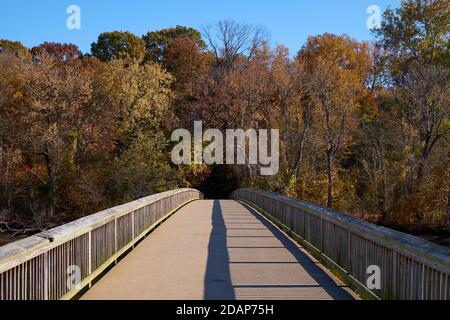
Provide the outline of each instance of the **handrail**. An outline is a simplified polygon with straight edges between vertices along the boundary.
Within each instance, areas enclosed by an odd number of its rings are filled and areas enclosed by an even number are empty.
[[[267,192],[256,189],[241,189],[233,192],[232,199],[241,200],[261,210],[302,243],[312,253],[344,280],[362,293],[367,292],[376,298],[387,299],[435,299],[450,300],[450,249],[436,245],[423,239],[364,221],[330,209],[300,200],[295,198]],[[367,282],[373,271],[368,271],[372,265],[380,268],[380,288],[369,288]]]
[[[96,213],[72,222],[1,247],[0,248],[0,300],[20,300],[30,299],[43,300],[70,299],[91,283],[94,279],[145,236],[156,226],[163,221],[180,207],[191,201],[204,198],[200,191],[192,189],[179,189],[154,195]]]

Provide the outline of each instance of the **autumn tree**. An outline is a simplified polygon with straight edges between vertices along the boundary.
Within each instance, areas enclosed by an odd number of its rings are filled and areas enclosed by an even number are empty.
[[[401,113],[412,127],[413,127],[419,141],[420,155],[417,166],[417,178],[419,184],[423,176],[431,153],[438,142],[450,134],[450,118],[450,99],[449,95],[450,89],[450,74],[448,70],[438,65],[423,65],[415,64],[410,66],[408,74],[401,86],[396,91],[398,99]]]
[[[30,52],[28,48],[24,46],[21,42],[17,41],[12,41],[4,39],[0,39],[0,54],[9,54],[13,55],[17,57],[30,57]]]
[[[150,193],[169,189],[178,183],[177,175],[169,164],[170,160],[166,140],[173,127],[174,116],[171,103],[172,95],[171,85],[173,77],[156,64],[150,63],[142,65],[136,62],[131,63],[121,60],[117,60],[106,63],[98,77],[98,84],[95,88],[98,98],[104,107],[114,111],[113,124],[115,131],[113,155],[111,166],[105,166],[110,186],[110,192],[107,196],[111,199],[135,199]]]
[[[248,60],[252,59],[259,50],[267,43],[269,34],[264,28],[240,23],[230,20],[219,21],[215,26],[206,26],[203,31],[207,40],[208,44],[212,51],[216,60],[217,66],[223,66],[227,72],[230,72],[236,62],[240,57],[244,57]]]
[[[171,167],[166,152],[165,135],[171,127],[171,85],[172,77],[155,64],[141,65],[137,62],[118,60],[102,63],[95,58],[61,61],[44,52],[39,54],[39,63],[23,61],[12,56],[0,56],[1,75],[0,80],[0,112],[2,116],[0,123],[0,162],[8,168],[6,173],[1,170],[5,202],[11,200],[11,189],[15,184],[17,170],[23,170],[22,176],[27,176],[25,184],[16,188],[22,192],[29,205],[29,210],[46,219],[58,219],[67,209],[73,214],[100,209],[104,206],[139,197],[149,193],[166,190],[178,183],[177,175]],[[17,135],[10,135],[12,129]],[[130,185],[124,181],[134,181]]]
[[[37,46],[32,48],[31,52],[35,60],[37,58],[45,54],[48,59],[56,60],[61,61],[66,61],[75,60],[82,57],[82,53],[81,52],[76,45],[68,43],[60,44],[62,43],[49,42],[45,42]]]
[[[358,107],[358,99],[363,91],[369,65],[369,57],[366,44],[355,41],[346,36],[337,36],[329,34],[315,37],[310,37],[307,44],[300,50],[297,59],[305,64],[307,76],[307,89],[310,102],[314,105],[315,115],[316,132],[318,143],[322,146],[326,161],[327,189],[327,206],[331,207],[333,203],[333,183],[335,158],[351,143],[351,131],[355,124],[355,111]]]
[[[17,95],[14,103],[19,111],[15,112],[17,129],[22,129],[14,142],[19,145],[27,160],[23,167],[32,178],[37,181],[31,190],[34,203],[33,210],[41,211],[50,218],[54,215],[59,199],[63,198],[64,193],[61,182],[73,171],[79,161],[81,147],[84,142],[80,126],[92,119],[90,103],[92,93],[91,82],[94,68],[81,61],[63,62],[53,60],[44,55],[39,57],[40,64],[33,64],[26,62],[18,64],[15,71],[14,82],[7,88]]]
[[[278,46],[276,50],[272,53],[272,59],[270,65],[270,81],[272,85],[272,107],[268,109],[267,118],[274,120],[272,126],[280,129],[282,137],[281,146],[281,181],[275,190],[288,193],[293,191],[299,183],[304,156],[305,149],[309,139],[313,117],[313,108],[311,104],[306,103],[305,96],[306,92],[305,81],[305,69],[303,63],[299,61],[290,59],[288,49],[282,46]],[[273,111],[277,111],[275,118]]]
[[[2,42],[3,47],[0,56],[0,205],[1,207],[0,212],[3,212],[3,221],[12,214],[13,209],[17,204],[17,197],[14,196],[18,189],[20,183],[18,173],[23,162],[23,154],[21,149],[21,145],[17,138],[24,134],[25,128],[22,124],[21,118],[22,110],[18,107],[19,97],[16,93],[17,79],[18,70],[23,60],[19,58],[22,55],[16,51],[8,51],[5,47],[5,42]],[[9,48],[10,42],[6,42]],[[26,50],[22,53],[29,53]],[[23,48],[20,44],[19,48]]]
[[[148,33],[142,37],[126,32],[103,32],[92,46],[92,55],[83,55],[75,45],[45,42],[30,50],[18,42],[0,39],[0,219],[16,213],[34,220],[41,230],[50,221],[61,222],[154,193],[183,186],[191,186],[222,195],[228,194],[233,188],[249,186],[291,195],[307,200],[328,205],[382,224],[393,226],[448,226],[450,219],[450,178],[449,144],[450,138],[448,0],[405,0],[399,9],[387,9],[381,28],[375,31],[378,41],[370,44],[356,41],[345,35],[326,34],[310,37],[294,59],[285,47],[270,48],[268,34],[263,28],[226,20],[203,29],[203,35],[193,28],[178,26]],[[176,127],[192,128],[194,120],[203,120],[204,126],[212,128],[280,129],[280,171],[275,177],[260,176],[259,165],[214,166],[200,165],[175,166],[171,163],[169,136]]]
[[[166,72],[159,66],[153,63],[141,65],[137,62],[129,63],[123,60],[114,60],[105,65],[99,77],[99,84],[97,91],[104,103],[114,110],[116,114],[116,121],[121,133],[120,144],[128,145],[130,139],[136,136],[140,131],[163,131],[170,130],[170,124],[173,118],[169,116],[171,109],[171,104],[170,104],[172,92],[170,86],[173,80],[172,76]]]
[[[151,61],[159,63],[163,62],[167,48],[176,40],[190,40],[189,43],[196,47],[199,50],[206,50],[206,44],[202,38],[201,34],[198,30],[191,28],[177,25],[175,28],[161,29],[163,30],[149,32],[141,38],[145,41],[146,49],[146,61]]]
[[[434,212],[448,212],[450,197],[441,196],[435,207],[428,205],[438,196],[436,192],[429,193],[439,175],[447,175],[444,165],[449,163],[441,158],[448,148],[448,140],[450,132],[449,119],[449,67],[450,63],[448,22],[450,18],[450,9],[446,0],[409,0],[403,2],[401,7],[385,11],[382,27],[375,32],[380,46],[386,52],[383,65],[385,72],[385,79],[395,100],[395,109],[397,113],[400,135],[405,155],[403,167],[408,168],[403,178],[404,190],[394,210],[405,215],[412,222],[422,221],[427,213]],[[447,202],[447,209],[443,209],[438,203]],[[450,186],[443,186],[444,190],[450,190]],[[399,213],[396,217],[403,217]]]
[[[448,68],[450,64],[450,53],[448,49],[450,45],[448,34],[449,30],[450,9],[446,0],[408,0],[403,3],[401,7],[395,10],[389,9],[385,12],[382,27],[376,33],[381,44],[386,52],[386,65],[388,69],[389,79],[395,86],[393,91],[396,95],[400,114],[414,130],[417,137],[420,151],[420,157],[417,161],[417,177],[419,185],[430,155],[436,143],[450,134],[448,119],[450,112],[448,107],[449,79]]]

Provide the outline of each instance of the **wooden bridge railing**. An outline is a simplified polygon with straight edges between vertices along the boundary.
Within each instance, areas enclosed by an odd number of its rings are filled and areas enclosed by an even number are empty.
[[[191,189],[180,189],[154,195],[91,215],[48,231],[23,239],[0,248],[0,300],[43,300],[70,299],[87,286],[100,274],[116,261],[123,254],[180,207],[189,202],[203,197],[199,191]]]
[[[450,300],[450,250],[413,236],[375,225],[329,209],[293,198],[254,189],[242,189],[233,193],[232,199],[241,200],[261,211],[288,233],[295,238],[318,259],[358,292],[367,298],[396,299],[412,299],[417,300],[428,299],[439,300]],[[380,284],[379,289],[368,288],[368,279],[370,275],[375,274],[371,266],[376,266],[380,274]],[[370,287],[376,283],[371,282]]]

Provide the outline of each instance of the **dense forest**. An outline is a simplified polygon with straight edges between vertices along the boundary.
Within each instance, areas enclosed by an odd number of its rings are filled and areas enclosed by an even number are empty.
[[[17,41],[0,40],[0,231],[27,234],[150,194],[180,187],[197,187],[210,196],[225,196],[235,188],[251,186],[286,194],[334,208],[379,224],[411,230],[429,229],[450,230],[450,45],[449,32],[450,8],[448,0],[405,0],[400,8],[388,9],[384,14],[381,28],[374,30],[375,42],[359,42],[346,35],[324,34],[310,37],[298,52],[292,55],[285,46],[270,47],[266,29],[228,20],[197,30],[182,26],[149,32],[143,36],[121,31],[101,33],[92,45],[90,53],[81,53],[76,45],[47,42],[29,49]],[[210,128],[275,128],[280,130],[280,172],[273,176],[261,176],[254,165],[237,166],[175,165],[171,162],[170,152],[174,144],[170,139],[173,129],[192,128],[194,120],[201,120]]]

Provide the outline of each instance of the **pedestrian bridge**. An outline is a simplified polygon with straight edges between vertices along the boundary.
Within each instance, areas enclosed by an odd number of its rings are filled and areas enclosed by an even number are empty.
[[[244,189],[234,192],[231,200],[204,200],[199,190],[181,189],[155,195],[101,212],[0,248],[0,300],[29,299],[103,299],[233,300],[304,299],[313,300],[332,299],[343,300],[364,298],[377,299],[450,299],[450,250],[406,234],[370,224],[335,211],[295,199],[254,189]]]

